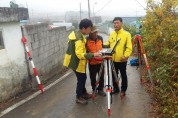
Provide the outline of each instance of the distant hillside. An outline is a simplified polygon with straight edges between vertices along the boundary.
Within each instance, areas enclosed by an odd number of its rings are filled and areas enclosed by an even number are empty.
[[[123,23],[129,25],[130,25],[131,22],[136,21],[139,19],[143,19],[145,17],[122,17],[123,19]]]

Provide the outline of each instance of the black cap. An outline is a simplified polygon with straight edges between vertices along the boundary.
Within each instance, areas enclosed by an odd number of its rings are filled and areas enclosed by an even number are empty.
[[[117,20],[119,20],[121,23],[123,21],[121,17],[115,17],[113,20],[113,22]]]

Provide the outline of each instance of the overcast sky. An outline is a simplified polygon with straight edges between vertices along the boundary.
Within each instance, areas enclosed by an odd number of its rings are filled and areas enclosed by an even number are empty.
[[[144,9],[143,7],[147,8],[146,7],[146,0],[90,0],[90,4],[91,14],[92,16],[93,10],[94,7],[94,13],[96,13],[96,15],[109,16],[142,16],[146,14]],[[15,0],[17,4],[21,4],[26,7],[28,6],[29,10],[30,13],[30,11],[37,12],[54,12],[65,13],[65,11],[79,11],[80,9],[79,5],[81,2],[81,7],[82,11],[87,11],[88,9],[88,0]],[[12,0],[0,0],[0,7],[9,7],[9,2]]]

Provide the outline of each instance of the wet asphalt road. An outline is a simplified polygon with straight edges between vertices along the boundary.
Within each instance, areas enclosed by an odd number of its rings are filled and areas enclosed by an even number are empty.
[[[41,94],[35,98],[29,101],[17,108],[2,117],[3,118],[108,118],[107,109],[107,97],[103,97],[98,95],[94,101],[91,100],[93,99],[88,100],[88,104],[86,105],[81,105],[76,103],[75,100],[76,96],[75,92],[76,86],[76,78],[73,72],[72,73],[60,82],[48,90],[43,94]],[[151,100],[148,93],[145,92],[144,88],[140,83],[138,70],[136,70],[136,67],[131,67],[129,64],[127,67],[128,79],[128,83],[129,83],[127,92],[125,98],[121,99],[120,94],[114,95],[113,96],[113,102],[111,105],[111,114],[110,118],[147,118],[149,112],[149,108]],[[88,91],[91,93],[92,89],[91,88],[89,76],[88,75],[86,87]]]

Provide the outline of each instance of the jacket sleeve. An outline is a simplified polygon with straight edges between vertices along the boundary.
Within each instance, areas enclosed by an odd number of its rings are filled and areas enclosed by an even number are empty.
[[[80,59],[89,59],[93,57],[95,55],[92,53],[85,53],[85,49],[86,51],[84,44],[83,46],[82,40],[77,40],[75,43],[75,50],[76,56]]]
[[[129,57],[130,56],[132,52],[132,48],[131,35],[130,33],[127,34],[126,45],[125,44],[126,48],[125,46],[126,49],[124,53],[124,57]]]

